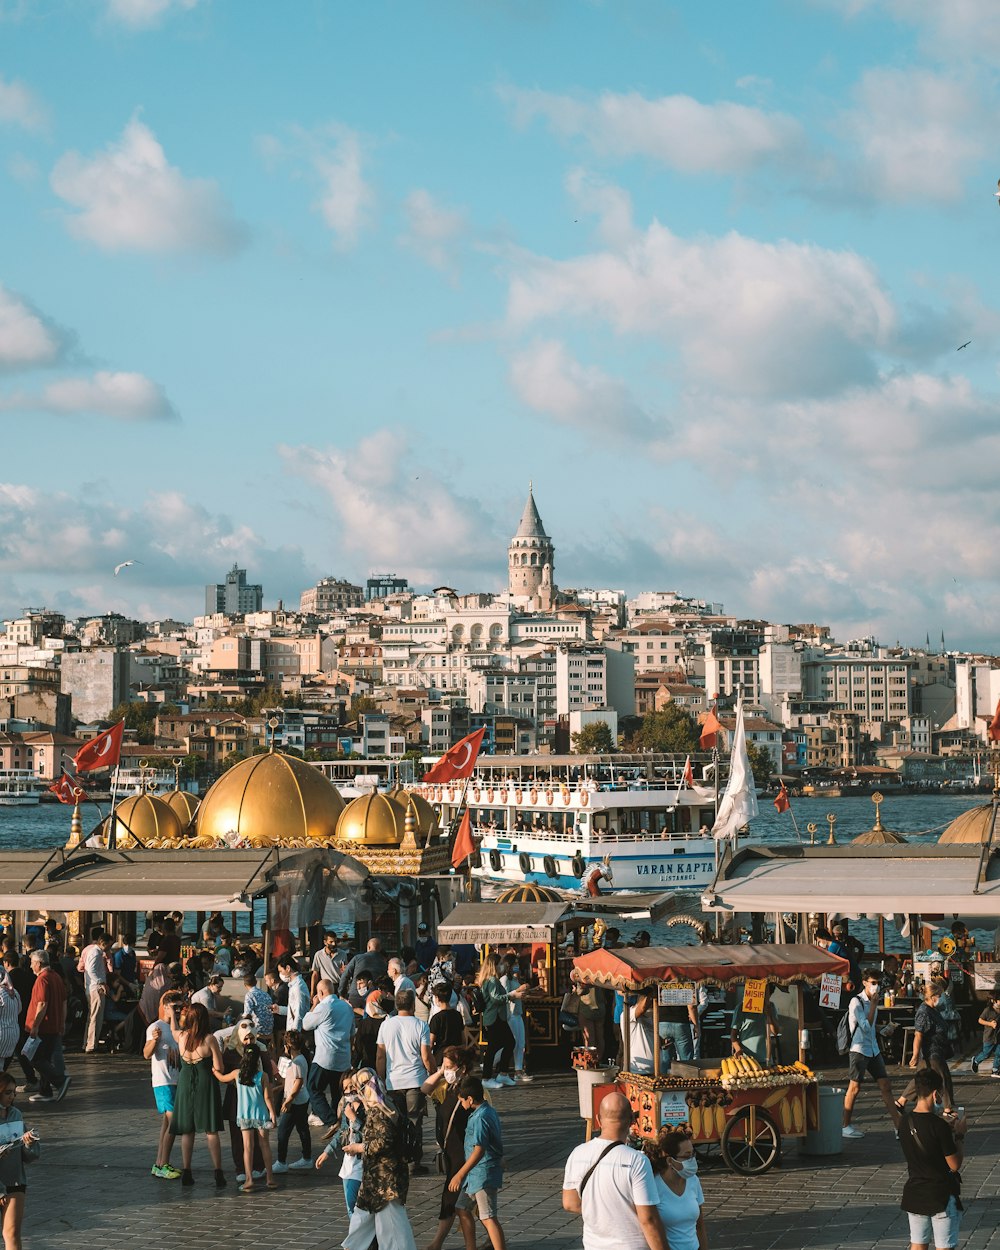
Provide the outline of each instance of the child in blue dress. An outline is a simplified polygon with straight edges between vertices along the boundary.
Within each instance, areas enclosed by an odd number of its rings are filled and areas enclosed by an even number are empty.
[[[251,1192],[256,1188],[252,1177],[255,1136],[259,1139],[260,1151],[265,1165],[266,1185],[268,1189],[279,1189],[273,1175],[269,1131],[277,1119],[269,1084],[265,1079],[261,1049],[254,1034],[249,1034],[244,1040],[243,1058],[239,1068],[223,1075],[216,1072],[218,1081],[225,1083],[236,1080],[237,1106],[236,1126],[242,1131],[246,1181],[241,1187],[241,1192]]]

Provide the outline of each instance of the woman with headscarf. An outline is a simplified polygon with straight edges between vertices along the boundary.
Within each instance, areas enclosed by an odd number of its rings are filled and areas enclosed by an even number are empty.
[[[374,1069],[364,1067],[355,1076],[356,1088],[364,1103],[366,1116],[361,1145],[362,1159],[361,1184],[347,1236],[342,1244],[345,1250],[369,1250],[374,1237],[380,1246],[393,1250],[416,1250],[416,1245],[405,1207],[409,1181],[409,1170],[404,1151],[406,1121],[389,1098]]]
[[[475,1049],[450,1046],[444,1050],[440,1068],[428,1077],[420,1089],[436,1103],[436,1136],[444,1167],[444,1182],[439,1213],[439,1225],[427,1250],[440,1250],[458,1214],[466,1250],[476,1250],[475,1223],[471,1209],[456,1210],[457,1193],[449,1190],[449,1183],[466,1162],[465,1133],[470,1113],[459,1101],[458,1089],[462,1079],[478,1070],[478,1055]]]

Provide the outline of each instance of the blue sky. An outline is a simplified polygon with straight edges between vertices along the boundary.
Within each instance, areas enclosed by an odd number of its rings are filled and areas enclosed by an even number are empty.
[[[265,585],[266,601],[291,600],[317,576],[393,569],[419,583],[498,589],[529,477],[556,549],[560,584],[670,589],[724,602],[730,611],[915,642],[944,630],[950,644],[994,648],[1000,542],[996,274],[1000,232],[993,133],[1000,12],[990,0],[834,0],[666,4],[654,0],[268,4],[255,0],[0,0],[0,613],[31,605],[189,617],[199,610],[202,586],[237,560]],[[142,561],[118,579],[110,571],[126,557]]]

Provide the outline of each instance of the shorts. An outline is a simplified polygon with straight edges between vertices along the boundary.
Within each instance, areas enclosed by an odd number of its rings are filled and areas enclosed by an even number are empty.
[[[11,1183],[6,1186],[5,1195],[0,1195],[3,1196],[11,1197],[18,1194],[26,1194],[26,1184],[16,1183]],[[0,1189],[4,1188],[1,1185]]]
[[[888,1075],[884,1059],[880,1053],[874,1056],[867,1056],[852,1050],[849,1057],[849,1079],[860,1084],[864,1080],[866,1073],[875,1081],[887,1079]]]
[[[154,1086],[153,1090],[157,1111],[161,1113],[173,1112],[175,1108],[176,1086],[172,1085],[162,1085],[160,1086]]]
[[[931,1245],[940,1250],[949,1250],[957,1246],[961,1213],[958,1209],[955,1197],[949,1199],[947,1207],[943,1211],[933,1215],[916,1214],[907,1212],[910,1231],[910,1241],[917,1245]]]
[[[486,1188],[471,1194],[464,1190],[459,1193],[455,1205],[456,1210],[472,1209],[475,1205],[480,1220],[496,1219],[498,1210],[498,1190]]]

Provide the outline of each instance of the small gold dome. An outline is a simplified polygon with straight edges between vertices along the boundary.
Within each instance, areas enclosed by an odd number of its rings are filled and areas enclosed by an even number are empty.
[[[890,845],[907,843],[907,839],[899,833],[880,827],[876,827],[861,834],[851,840],[852,845],[861,846]]]
[[[180,817],[163,799],[147,794],[140,794],[123,800],[115,809],[117,847],[124,848],[145,845],[155,839],[161,842],[171,843],[179,841],[183,835],[184,827]],[[102,834],[107,841],[110,822],[110,815],[102,824]]]
[[[405,807],[411,806],[414,810],[416,815],[416,833],[422,842],[429,836],[435,836],[440,830],[437,812],[424,797],[416,793],[397,787],[389,792],[389,796],[394,799]]]
[[[199,807],[200,801],[196,795],[188,791],[182,790],[174,790],[162,796],[163,801],[167,803],[178,816],[185,831],[191,824]]]
[[[529,882],[515,884],[498,894],[495,900],[498,903],[528,903],[565,902],[564,898],[554,889]]]
[[[340,843],[347,843],[385,846],[390,845],[397,846],[402,842],[405,830],[406,808],[399,800],[378,791],[356,797],[344,810],[337,827],[336,840]]]
[[[247,758],[228,770],[209,790],[200,804],[195,823],[197,833],[221,841],[234,831],[252,845],[286,845],[290,839],[304,838],[313,843],[332,838],[345,804],[336,788],[312,765],[278,751]]]
[[[944,831],[937,842],[941,845],[956,844],[970,844],[981,845],[990,832],[993,815],[993,807],[992,802],[974,807],[960,815]]]

